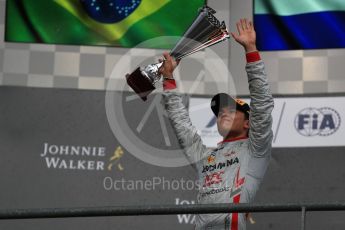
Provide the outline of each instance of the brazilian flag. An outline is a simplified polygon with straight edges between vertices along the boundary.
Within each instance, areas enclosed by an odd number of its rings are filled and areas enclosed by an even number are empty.
[[[92,45],[133,47],[142,42],[149,39],[161,36],[182,36],[198,14],[198,9],[204,5],[205,0],[7,0],[6,9],[6,16],[5,39],[9,42],[19,42],[78,45]],[[171,48],[169,47],[154,47],[157,48]]]

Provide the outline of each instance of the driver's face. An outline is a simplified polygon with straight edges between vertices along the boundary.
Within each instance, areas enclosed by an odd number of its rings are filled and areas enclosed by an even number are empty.
[[[245,114],[242,112],[231,106],[227,106],[220,109],[217,119],[217,124],[218,132],[219,132],[221,136],[226,137],[231,133],[241,133],[246,130],[246,125],[248,122],[245,118]]]

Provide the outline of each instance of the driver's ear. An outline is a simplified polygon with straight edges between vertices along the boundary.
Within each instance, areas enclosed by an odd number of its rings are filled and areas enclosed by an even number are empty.
[[[247,118],[244,122],[244,128],[250,129],[249,128],[250,125],[248,124],[250,124],[248,119]]]

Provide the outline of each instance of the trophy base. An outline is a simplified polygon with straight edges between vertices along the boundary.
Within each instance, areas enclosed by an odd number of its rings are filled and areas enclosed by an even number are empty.
[[[140,97],[143,101],[146,101],[147,100],[147,96],[156,88],[154,86],[147,77],[143,76],[140,70],[140,67],[137,68],[137,69],[130,74],[126,76],[127,83]]]

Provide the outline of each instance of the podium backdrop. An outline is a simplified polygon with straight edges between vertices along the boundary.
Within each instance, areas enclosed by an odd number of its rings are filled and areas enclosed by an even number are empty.
[[[188,165],[181,167],[160,167],[138,159],[135,154],[128,151],[118,139],[110,127],[106,113],[104,91],[94,91],[8,87],[0,87],[0,185],[0,209],[23,208],[48,208],[91,207],[125,205],[166,204],[187,204],[195,202],[197,183],[193,166]],[[343,165],[345,158],[344,147],[321,148],[275,148],[269,169],[255,201],[274,203],[305,201],[344,201],[345,186],[344,182],[345,172]],[[53,219],[19,220],[0,220],[0,229],[13,230],[48,229],[52,230],[93,229],[160,229],[193,229],[193,215],[174,215],[170,216],[158,216]],[[131,130],[137,134],[138,139],[162,151],[162,157],[169,150],[175,150],[174,154],[183,156],[173,131],[166,117],[160,121],[158,114],[163,114],[162,107],[158,106],[149,113],[146,120],[142,120],[147,111],[152,100],[145,103],[139,99],[127,100],[132,94],[123,94],[123,103],[117,108],[123,112]],[[255,225],[248,225],[248,229],[297,229],[300,224],[300,213],[274,213],[258,214],[254,213]],[[345,227],[344,212],[308,213],[307,229],[341,229]],[[162,130],[162,121],[166,126],[166,136]]]

